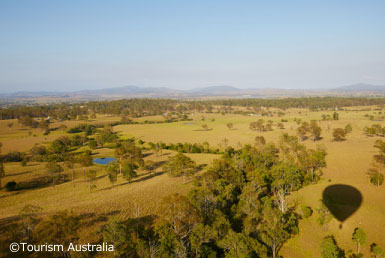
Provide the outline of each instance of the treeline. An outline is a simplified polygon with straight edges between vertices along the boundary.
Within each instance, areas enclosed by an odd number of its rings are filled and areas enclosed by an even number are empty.
[[[343,97],[304,97],[302,98],[295,98],[273,99],[238,99],[216,100],[205,101],[200,103],[206,103],[214,105],[229,106],[257,107],[272,107],[284,109],[291,108],[298,108],[321,109],[325,109],[358,106],[381,105],[385,105],[385,98],[365,98]]]
[[[150,142],[148,142],[149,147],[157,154],[163,150],[163,149],[168,150],[173,150],[182,153],[206,153],[217,154],[221,154],[224,152],[217,148],[211,148],[208,142],[201,143],[203,144],[197,143],[187,143],[189,142],[181,143],[172,143],[168,144],[160,142],[156,143]]]
[[[0,116],[1,120],[12,119],[18,119],[27,117],[32,118],[38,118],[45,117],[45,118],[49,117],[53,119],[64,120],[71,120],[75,119],[79,116],[86,115],[88,114],[88,108],[80,104],[68,104],[65,103],[61,104],[57,104],[34,106],[13,106],[5,108],[0,109]]]
[[[0,109],[0,119],[18,119],[24,117],[37,118],[48,117],[59,120],[70,120],[82,118],[86,118],[88,114],[102,114],[125,115],[133,118],[138,117],[160,115],[171,112],[179,114],[183,114],[187,112],[205,112],[210,113],[214,112],[223,113],[248,113],[252,112],[264,115],[268,115],[267,110],[261,110],[262,107],[269,108],[273,107],[282,109],[293,108],[308,108],[313,110],[324,109],[322,110],[354,106],[385,105],[385,98],[362,98],[322,97],[305,97],[303,98],[265,99],[238,99],[216,100],[182,100],[160,99],[127,99],[111,101],[95,101],[79,104],[56,104],[36,106],[13,106]],[[247,111],[234,110],[233,107],[246,107]]]

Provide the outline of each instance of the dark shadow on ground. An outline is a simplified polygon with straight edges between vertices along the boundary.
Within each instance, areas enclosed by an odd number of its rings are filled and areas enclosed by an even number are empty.
[[[153,155],[153,153],[144,153],[143,156],[143,158]]]
[[[196,129],[192,131],[212,131],[213,129],[214,128],[210,128],[206,130],[204,129]]]
[[[325,205],[329,210],[334,217],[342,223],[359,209],[362,203],[363,199],[362,195],[359,190],[354,187],[348,185],[340,184],[334,184],[336,185],[331,185],[325,188],[323,192],[323,196],[322,200]]]
[[[15,176],[27,174],[32,173],[32,171],[24,171],[26,172],[22,172],[11,174],[6,174],[5,177]]]
[[[16,191],[25,190],[39,189],[47,187],[51,187],[53,186],[52,182],[52,178],[49,176],[41,176],[32,179],[18,182],[15,183],[17,183],[16,187]],[[56,178],[55,185],[57,185],[62,184],[70,181],[68,177],[69,176],[62,174],[57,180]]]

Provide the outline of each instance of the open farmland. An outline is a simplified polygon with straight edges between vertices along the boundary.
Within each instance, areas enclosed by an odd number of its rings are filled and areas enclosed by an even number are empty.
[[[21,162],[4,162],[5,175],[2,179],[2,187],[10,182],[17,182],[17,191],[0,190],[0,226],[2,230],[1,241],[5,243],[15,236],[13,232],[20,219],[20,211],[27,205],[40,206],[39,219],[43,220],[60,211],[70,211],[80,217],[81,224],[78,235],[80,244],[87,241],[98,242],[100,239],[100,231],[108,221],[110,217],[117,216],[124,220],[162,214],[162,199],[176,193],[186,195],[194,186],[194,180],[201,177],[212,165],[214,159],[220,159],[226,148],[240,149],[247,145],[254,145],[256,136],[261,136],[278,147],[282,134],[297,135],[299,126],[304,122],[316,121],[322,130],[320,137],[316,142],[309,138],[299,142],[311,150],[321,144],[327,150],[326,164],[319,181],[311,183],[288,195],[289,203],[300,213],[300,205],[306,205],[313,210],[311,217],[299,219],[299,232],[285,242],[279,253],[285,257],[319,257],[321,240],[326,236],[333,235],[341,248],[347,253],[354,252],[355,248],[351,240],[353,231],[360,226],[366,233],[368,243],[375,243],[385,247],[383,232],[385,221],[384,186],[376,187],[370,183],[367,171],[372,165],[377,149],[373,147],[380,136],[368,136],[363,129],[377,123],[383,125],[383,121],[377,121],[382,115],[382,109],[377,106],[362,107],[356,106],[337,111],[339,117],[337,121],[332,119],[335,110],[315,110],[292,108],[287,109],[278,115],[279,109],[271,109],[271,116],[262,116],[253,112],[241,114],[227,113],[190,112],[187,120],[164,122],[165,115],[149,116],[134,118],[127,124],[120,124],[121,116],[99,115],[86,121],[73,120],[63,121],[51,121],[50,126],[53,130],[47,135],[43,135],[43,129],[23,127],[16,119],[0,121],[0,140],[3,144],[2,153],[21,152],[27,155],[34,145],[50,147],[52,142],[64,136],[72,137],[77,134],[69,133],[67,129],[84,124],[105,126],[122,141],[133,139],[142,152],[144,164],[150,160],[155,164],[151,175],[143,166],[136,169],[136,176],[129,180],[118,173],[116,181],[111,184],[105,165],[94,165],[83,167],[80,162],[74,164],[74,180],[72,180],[72,172],[62,160],[57,162],[64,170],[57,184],[52,184],[47,175],[47,161],[28,161],[26,165]],[[325,226],[318,223],[319,215],[317,211],[320,207],[323,192],[326,187],[335,184],[345,184],[353,187],[361,193],[363,198],[362,205],[341,225],[334,217]],[[179,152],[166,147],[177,143],[208,144],[212,153],[185,153],[199,168],[195,174],[187,177],[173,177],[163,171],[165,163]],[[91,149],[87,144],[71,148],[67,151],[80,155],[90,149],[92,158],[116,157],[116,144],[108,142]],[[271,120],[272,128],[266,131],[250,130],[250,123],[260,120]],[[352,129],[344,141],[334,141],[333,130],[337,128],[345,128],[349,123]],[[91,170],[95,171],[94,188],[90,188],[90,180],[84,173]],[[360,251],[366,256],[370,255],[369,244],[365,244]],[[165,145],[162,150],[151,148],[151,144],[160,143]],[[99,139],[97,135],[90,135],[90,139]],[[65,129],[59,129],[60,125],[65,125]],[[322,119],[323,115],[330,119]],[[99,254],[100,258],[107,254]],[[8,123],[13,123],[11,129]],[[2,254],[8,251],[4,248]]]

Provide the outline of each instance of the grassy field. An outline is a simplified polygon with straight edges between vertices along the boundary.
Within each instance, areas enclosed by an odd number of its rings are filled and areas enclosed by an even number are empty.
[[[327,147],[327,167],[324,171],[323,179],[319,183],[305,187],[294,194],[292,198],[311,207],[314,212],[312,217],[300,221],[300,233],[285,244],[281,253],[286,257],[320,257],[319,245],[323,237],[333,234],[341,247],[346,250],[355,250],[351,238],[354,228],[359,227],[363,228],[367,234],[367,245],[363,247],[364,256],[369,258],[369,245],[373,242],[385,247],[385,240],[382,235],[385,230],[385,187],[377,188],[371,185],[366,174],[376,150],[372,145],[380,137],[368,137],[363,134],[363,128],[379,122],[369,120],[364,114],[373,114],[374,111],[358,111],[360,106],[347,111],[339,111],[340,117],[339,121],[321,121],[322,139],[316,142],[308,140],[304,141],[305,145],[313,149],[317,143]],[[103,166],[93,165],[98,174],[97,189],[91,192],[83,177],[83,168],[76,167],[76,183],[68,182],[53,187],[49,185],[38,188],[31,188],[15,192],[0,191],[0,219],[6,219],[17,215],[21,208],[28,203],[42,207],[44,214],[66,209],[82,214],[88,214],[87,219],[91,221],[100,215],[108,215],[120,212],[121,216],[147,215],[155,213],[162,197],[175,192],[186,193],[191,186],[191,183],[182,184],[182,178],[172,178],[165,174],[158,168],[155,176],[150,177],[142,170],[131,184],[119,177],[115,185],[111,186],[103,170]],[[245,144],[252,144],[256,135],[263,135],[267,141],[276,142],[282,133],[296,134],[297,125],[293,119],[299,118],[303,121],[320,120],[322,114],[333,114],[329,111],[312,112],[307,110],[289,109],[284,116],[264,117],[236,115],[206,114],[194,114],[189,116],[194,120],[174,123],[118,125],[113,128],[122,137],[135,137],[144,141],[171,143],[183,142],[202,143],[206,141],[213,146],[219,146],[223,139],[228,139],[230,145],[235,147]],[[333,219],[326,230],[317,223],[317,209],[320,205],[323,190],[329,185],[338,183],[350,185],[358,189],[363,196],[363,202],[360,208],[344,222],[341,230],[337,220]],[[47,143],[67,133],[57,130],[47,136],[42,135],[42,130],[21,128],[17,121],[0,121],[0,140],[3,144],[2,152],[14,151],[28,151],[35,143]],[[30,163],[24,168],[18,163],[6,163],[6,175],[1,184],[12,181],[29,183],[45,175],[44,164]],[[273,131],[265,132],[257,132],[249,130],[249,123],[260,118],[272,121],[276,124],[286,118],[285,129],[278,129],[275,125]],[[332,137],[332,128],[343,127],[349,123],[353,126],[353,132],[347,136],[347,140],[342,142],[333,142]],[[198,163],[210,165],[217,155],[209,154],[187,154]],[[160,163],[176,153],[170,151],[164,151],[158,158],[153,152],[147,152],[146,158]],[[118,121],[119,117],[99,116],[95,120],[87,123],[106,123]],[[94,150],[96,157],[109,157],[113,155],[113,150],[105,148]],[[84,229],[80,239],[95,239],[95,231]],[[58,122],[50,127],[57,127],[64,123],[68,128],[84,122],[80,121]],[[138,118],[138,121],[162,119],[159,117]],[[202,124],[207,124],[210,130],[202,130]],[[93,224],[97,227],[103,224],[103,221],[97,221]],[[226,125],[233,122],[234,127],[231,131]],[[15,123],[11,129],[6,125],[11,122]],[[66,169],[65,174],[70,175],[70,171]]]

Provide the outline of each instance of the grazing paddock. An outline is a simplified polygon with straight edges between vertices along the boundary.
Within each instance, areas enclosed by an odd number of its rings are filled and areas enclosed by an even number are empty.
[[[377,188],[369,182],[367,171],[377,150],[373,146],[378,137],[369,137],[363,134],[363,128],[383,121],[371,121],[363,115],[373,113],[373,111],[359,111],[361,107],[351,107],[349,111],[339,111],[339,120],[320,121],[323,114],[332,116],[333,111],[311,111],[303,109],[288,109],[283,116],[264,117],[227,114],[216,114],[196,113],[189,116],[193,120],[169,123],[116,125],[112,129],[123,138],[134,137],[143,141],[143,147],[148,147],[148,142],[179,143],[201,143],[208,142],[212,147],[222,149],[224,139],[228,140],[227,144],[236,148],[246,144],[253,144],[256,135],[264,136],[268,142],[276,142],[283,133],[296,135],[297,124],[294,119],[305,121],[317,120],[322,129],[321,140],[314,142],[309,138],[303,142],[308,148],[315,148],[319,143],[327,148],[327,166],[319,183],[307,186],[290,196],[295,203],[309,205],[313,211],[312,217],[301,220],[299,234],[289,240],[284,246],[281,252],[285,257],[319,257],[321,239],[332,233],[340,246],[346,250],[355,250],[351,238],[354,229],[361,226],[367,234],[367,244],[361,248],[367,258],[369,254],[369,245],[373,242],[385,247],[383,235],[385,228],[385,186]],[[175,151],[165,150],[158,156],[151,150],[146,150],[144,160],[153,160],[158,166],[151,177],[141,168],[138,172],[138,176],[129,183],[120,176],[113,186],[109,181],[103,166],[94,164],[91,168],[97,171],[96,190],[90,191],[82,166],[75,164],[75,181],[71,182],[71,171],[64,166],[63,178],[56,186],[51,186],[45,167],[45,163],[31,162],[24,167],[18,162],[5,163],[6,176],[2,180],[2,186],[11,181],[17,181],[18,191],[8,192],[4,189],[0,190],[0,220],[16,216],[25,205],[30,204],[42,207],[44,216],[62,210],[69,210],[79,214],[84,214],[85,220],[99,229],[111,214],[119,214],[123,219],[134,216],[155,215],[163,197],[173,193],[186,194],[192,185],[192,178],[184,185],[181,178],[174,178],[162,173],[161,166],[167,158],[175,155]],[[319,225],[317,219],[323,190],[331,184],[344,184],[352,186],[359,190],[363,197],[362,206],[343,223],[342,230],[339,222],[333,218],[326,228]],[[3,144],[2,153],[6,154],[10,151],[27,151],[36,144],[47,144],[60,136],[67,135],[66,131],[56,130],[45,136],[41,129],[24,129],[14,120],[2,120],[0,124],[0,140]],[[250,130],[249,124],[259,119],[273,120],[273,130],[262,132]],[[345,141],[339,142],[333,141],[332,132],[334,128],[343,128],[348,124],[352,125],[352,133],[348,134]],[[186,154],[200,165],[204,164],[208,166],[220,155],[202,154]],[[80,241],[87,239],[97,240],[95,227],[81,229]],[[95,120],[85,122],[91,124],[100,123],[105,124],[120,121],[120,117],[98,116]],[[114,150],[109,148],[98,148],[93,151],[93,157],[114,157]],[[68,128],[84,123],[83,121],[53,122],[49,127],[56,128],[63,124]],[[162,116],[133,119],[138,122],[163,120]],[[285,129],[279,129],[276,125],[282,121]],[[232,129],[227,128],[229,123],[234,124]],[[12,129],[8,127],[8,123],[13,123]],[[207,125],[208,130],[203,129],[202,125]]]

